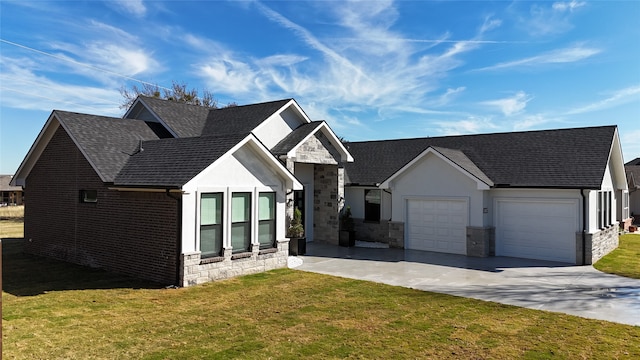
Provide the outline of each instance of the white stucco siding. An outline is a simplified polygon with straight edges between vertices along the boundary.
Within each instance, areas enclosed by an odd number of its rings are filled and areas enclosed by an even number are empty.
[[[224,214],[223,225],[223,235],[225,246],[229,246],[230,242],[227,231],[230,227],[230,220],[226,215],[230,210],[229,206],[232,193],[237,192],[252,192],[252,210],[253,242],[257,242],[257,197],[259,192],[272,191],[276,193],[276,239],[285,239],[285,180],[271,169],[250,146],[244,146],[230,156],[224,158],[210,166],[190,182],[184,185],[182,227],[182,252],[186,254],[199,251],[199,198],[202,193],[213,192],[223,193]]]
[[[477,189],[477,183],[468,176],[433,154],[428,154],[391,182],[392,201],[392,221],[406,222],[406,201],[410,198],[443,198],[468,199],[469,209],[469,226],[483,226],[483,191]]]
[[[300,114],[291,107],[289,107],[283,111],[272,116],[255,129],[254,133],[259,140],[268,148],[270,149],[284,138],[296,128],[307,122]]]

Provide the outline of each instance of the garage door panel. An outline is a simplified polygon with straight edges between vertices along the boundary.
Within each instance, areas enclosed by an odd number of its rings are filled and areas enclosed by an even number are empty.
[[[466,200],[455,200],[441,199],[437,200],[421,199],[409,199],[407,203],[407,224],[408,230],[406,248],[420,250],[462,254],[466,254],[466,228],[468,216],[468,206]]]
[[[545,260],[575,263],[576,252],[575,243],[575,236],[577,224],[577,201],[571,200],[519,200],[502,200],[497,203],[498,212],[496,226],[496,255],[538,259]]]

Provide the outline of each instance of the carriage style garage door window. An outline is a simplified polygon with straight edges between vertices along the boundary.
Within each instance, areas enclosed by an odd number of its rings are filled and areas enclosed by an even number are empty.
[[[466,255],[466,227],[468,223],[468,201],[464,199],[407,199],[407,223],[406,248],[409,249],[459,254]]]

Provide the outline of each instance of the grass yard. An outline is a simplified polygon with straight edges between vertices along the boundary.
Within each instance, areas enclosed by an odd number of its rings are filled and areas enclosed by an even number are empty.
[[[0,239],[5,238],[23,238],[24,206],[7,206],[5,207],[0,207]]]
[[[619,237],[619,247],[598,261],[594,266],[597,269],[604,272],[632,278],[640,279],[640,234],[626,234]]]
[[[24,217],[24,205],[20,205],[22,206],[6,206],[0,207],[0,219],[23,219]]]
[[[217,359],[384,358],[526,359],[567,358],[640,358],[640,327],[635,327],[391,286],[286,269],[181,289],[165,289],[155,285],[108,273],[27,255],[21,252],[22,240],[3,240],[4,289],[3,298],[3,348],[5,359],[125,359]]]

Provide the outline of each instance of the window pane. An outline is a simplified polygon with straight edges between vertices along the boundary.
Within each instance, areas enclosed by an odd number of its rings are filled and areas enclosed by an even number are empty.
[[[264,192],[259,194],[259,220],[269,220],[275,218],[275,193],[271,192]]]
[[[251,242],[251,224],[250,219],[251,197],[251,193],[234,193],[232,196],[232,217],[231,240],[233,251],[234,253],[239,252],[249,251]]]
[[[275,220],[264,220],[259,222],[259,242],[262,248],[266,247],[270,247],[274,246],[275,240]]]
[[[201,225],[206,225],[221,224],[222,197],[222,193],[207,193],[201,195]]]
[[[234,193],[232,196],[232,222],[238,222],[249,221],[250,217],[250,202],[251,193]]]
[[[234,253],[248,251],[250,243],[250,223],[236,223],[232,224],[231,235],[232,248]]]
[[[222,225],[213,225],[211,226],[202,226],[200,234],[200,244],[201,256],[203,257],[219,255],[222,249]]]

